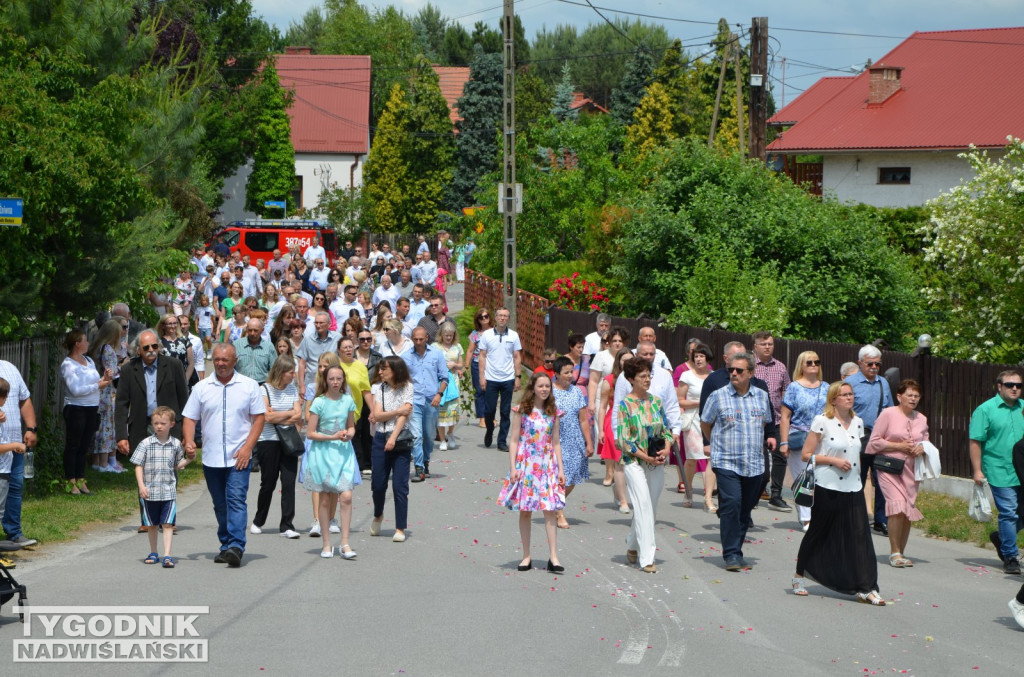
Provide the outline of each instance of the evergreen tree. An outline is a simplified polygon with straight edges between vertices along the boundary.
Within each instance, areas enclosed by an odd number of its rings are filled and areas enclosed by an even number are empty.
[[[531,65],[520,68],[516,74],[515,93],[516,133],[523,133],[532,125],[548,115],[552,104],[552,92],[545,82],[537,75],[534,67]]]
[[[613,117],[621,124],[628,125],[633,122],[633,114],[646,94],[647,87],[651,84],[654,67],[654,60],[651,52],[644,44],[636,49],[632,58],[626,66],[626,72],[619,84],[612,94],[610,111]]]
[[[467,66],[473,58],[473,41],[469,33],[461,24],[453,23],[447,27],[444,37],[445,64],[452,66]]]
[[[375,137],[364,170],[364,180],[363,195],[365,199],[367,226],[380,232],[400,232],[406,230],[405,200],[407,187],[406,175],[407,169],[405,160],[409,138],[409,106],[403,88],[397,83],[392,87],[388,101],[379,119]]]
[[[433,63],[441,63],[441,65],[449,65],[445,59],[446,54],[445,45],[445,37],[449,20],[444,17],[438,7],[429,2],[412,18],[411,23],[419,44],[419,51]]]
[[[313,54],[320,53],[320,43],[324,28],[324,17],[319,6],[315,6],[307,10],[299,24],[293,21],[289,23],[288,29],[283,39],[284,44],[288,46],[309,46]]]
[[[425,232],[430,229],[443,205],[443,199],[452,176],[455,154],[455,142],[448,105],[440,89],[437,73],[425,58],[420,57],[409,81],[409,125],[412,135],[408,142],[406,159],[410,221],[407,228],[411,232]]]
[[[261,215],[268,213],[273,216],[278,216],[278,209],[264,207],[264,201],[287,201],[287,212],[294,212],[295,206],[292,191],[295,184],[295,155],[290,136],[290,123],[287,111],[292,96],[281,87],[274,63],[268,63],[262,74],[262,87],[266,88],[267,95],[257,117],[254,130],[255,150],[253,157],[253,168],[246,186],[246,209]]]
[[[475,23],[472,35],[472,40],[474,44],[479,44],[485,53],[498,53],[502,51],[503,47],[503,38],[501,32],[489,27],[482,20]]]
[[[569,65],[567,63],[563,65],[561,81],[556,88],[550,112],[559,122],[578,118],[578,110],[572,109],[571,105],[574,99],[574,88],[571,78]]]
[[[673,117],[668,96],[663,85],[656,82],[651,84],[636,110],[634,114],[634,123],[627,128],[626,149],[630,151],[637,157],[642,157],[676,137],[673,131]]]
[[[461,119],[456,125],[458,132],[456,139],[456,167],[446,201],[449,209],[453,211],[475,204],[474,194],[480,177],[497,169],[498,140],[502,124],[503,80],[502,56],[498,54],[485,54],[479,48],[470,67],[470,78],[457,105]]]

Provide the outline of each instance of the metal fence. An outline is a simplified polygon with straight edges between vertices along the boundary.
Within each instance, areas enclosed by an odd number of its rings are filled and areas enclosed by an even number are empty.
[[[961,477],[972,477],[968,448],[968,428],[971,414],[978,405],[995,395],[996,376],[1006,369],[1019,369],[1015,366],[950,360],[932,355],[913,355],[894,351],[882,350],[883,371],[887,372],[894,367],[899,370],[898,376],[890,372],[890,381],[913,377],[922,384],[922,399],[918,409],[928,417],[930,439],[939,449],[944,474]],[[721,355],[724,345],[731,341],[740,341],[752,349],[750,334],[683,326],[667,329],[659,327],[656,320],[649,318],[613,318],[613,324],[625,327],[633,338],[633,344],[640,327],[648,326],[655,329],[658,347],[662,349],[675,366],[684,361],[686,344],[689,338],[698,338],[711,347],[717,357]],[[860,345],[775,338],[775,358],[791,366],[802,351],[813,350],[821,357],[823,378],[829,381],[838,380],[841,365],[846,362],[855,362]],[[571,333],[587,334],[595,330],[596,315],[550,307],[547,311],[548,321],[546,342],[561,351],[567,350],[566,340]]]

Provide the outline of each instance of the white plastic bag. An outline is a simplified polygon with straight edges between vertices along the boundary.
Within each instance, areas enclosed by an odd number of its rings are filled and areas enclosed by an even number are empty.
[[[985,485],[974,484],[974,489],[970,503],[968,513],[971,518],[980,522],[990,522],[992,518],[992,510],[985,489]]]

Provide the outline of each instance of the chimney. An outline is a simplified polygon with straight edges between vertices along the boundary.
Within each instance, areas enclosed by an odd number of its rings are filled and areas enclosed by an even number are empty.
[[[285,46],[285,55],[311,55],[311,47],[307,46]]]
[[[901,89],[901,76],[903,68],[896,66],[890,66],[881,63],[869,66],[869,91],[868,106],[875,106],[880,105]]]

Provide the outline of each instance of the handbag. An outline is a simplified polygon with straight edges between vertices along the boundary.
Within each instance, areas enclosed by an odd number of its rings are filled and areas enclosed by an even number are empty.
[[[905,460],[901,458],[897,458],[884,455],[876,455],[873,462],[873,467],[878,471],[893,474],[902,474],[905,464]]]
[[[440,406],[446,406],[454,400],[458,399],[460,395],[458,380],[453,372],[449,370],[446,388],[443,394],[440,402]]]
[[[791,488],[794,493],[794,500],[799,506],[808,507],[812,507],[814,502],[815,478],[815,458],[813,454],[804,469],[792,484]]]
[[[414,436],[408,424],[408,419],[396,438],[392,451],[399,452],[406,452],[412,449],[414,441]],[[382,380],[381,384],[382,388],[381,406],[383,411],[387,411],[386,406],[386,399],[384,395],[384,389],[388,386]]]
[[[278,436],[282,451],[286,456],[301,457],[305,452],[305,444],[296,426],[289,424],[273,424]],[[264,385],[269,401],[270,399],[269,389]]]
[[[975,483],[968,511],[969,517],[979,522],[985,523],[991,521],[992,517],[992,511],[984,486]]]

